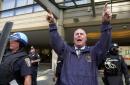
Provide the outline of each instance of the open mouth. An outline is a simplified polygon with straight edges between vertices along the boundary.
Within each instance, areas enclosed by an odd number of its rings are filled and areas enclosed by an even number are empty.
[[[77,39],[78,42],[79,40],[79,42],[83,40],[81,39]]]

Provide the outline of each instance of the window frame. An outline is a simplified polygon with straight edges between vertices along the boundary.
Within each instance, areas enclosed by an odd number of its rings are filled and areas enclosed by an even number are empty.
[[[15,4],[14,8],[7,9],[3,10],[5,9],[2,9],[3,4],[4,5],[3,1],[5,0],[2,0],[1,5],[2,3],[0,13],[0,18],[2,18],[16,16],[26,14],[38,12],[43,11],[45,9],[41,9],[37,11],[34,10],[35,8],[38,4],[37,3],[36,4],[34,0],[32,4],[28,4],[28,0],[27,0],[25,5],[23,6],[18,6],[17,8],[17,0],[15,0]],[[32,12],[26,13],[17,14],[16,11],[17,10],[26,8],[29,7],[27,8],[31,7],[32,8]],[[10,11],[13,10],[13,15],[11,16],[4,16],[2,17],[2,13],[9,11]],[[39,4],[39,6],[40,6],[40,5]]]

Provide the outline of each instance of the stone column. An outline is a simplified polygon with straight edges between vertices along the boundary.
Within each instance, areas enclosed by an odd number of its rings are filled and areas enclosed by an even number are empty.
[[[0,0],[0,12],[2,9],[2,0]]]
[[[61,9],[60,13],[60,17],[57,21],[57,22],[58,31],[60,35],[64,40],[64,33],[63,20],[63,11]],[[57,59],[58,57],[54,50],[52,50],[52,70],[55,72],[57,64]]]

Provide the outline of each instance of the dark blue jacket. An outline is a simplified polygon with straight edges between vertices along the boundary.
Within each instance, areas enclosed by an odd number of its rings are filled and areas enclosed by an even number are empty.
[[[62,56],[62,57],[64,60],[62,69],[61,74],[61,84],[59,85],[98,85],[97,78],[97,66],[102,60],[104,55],[108,49],[111,41],[111,25],[108,23],[103,23],[101,27],[101,35],[100,39],[96,44],[95,46],[90,47],[86,46],[84,50],[81,53],[79,59],[74,48],[68,45],[62,40],[57,31],[57,28],[55,24],[50,24],[49,27],[50,35],[51,39],[51,43],[52,47],[58,55]]]

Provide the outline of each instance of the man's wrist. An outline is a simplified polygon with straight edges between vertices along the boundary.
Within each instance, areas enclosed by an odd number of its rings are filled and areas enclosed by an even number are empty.
[[[109,30],[113,29],[112,28],[111,24],[109,23],[111,22],[102,22],[101,31],[102,32]]]

